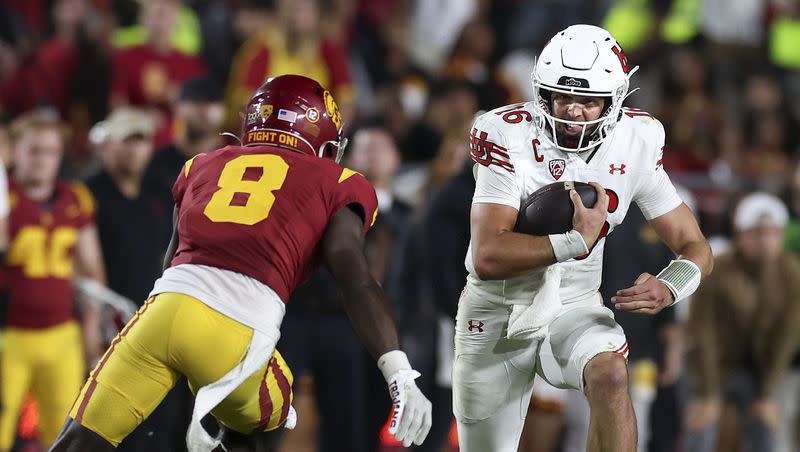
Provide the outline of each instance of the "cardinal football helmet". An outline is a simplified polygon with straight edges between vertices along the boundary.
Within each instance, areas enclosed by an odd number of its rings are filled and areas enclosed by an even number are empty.
[[[257,145],[272,145],[286,148],[322,158],[330,158],[339,163],[348,140],[342,136],[342,120],[340,111],[331,93],[313,79],[298,75],[282,75],[268,80],[256,90],[248,103],[245,111],[241,141],[244,146]]]

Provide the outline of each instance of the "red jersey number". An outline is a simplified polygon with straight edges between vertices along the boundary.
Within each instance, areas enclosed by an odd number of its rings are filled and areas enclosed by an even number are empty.
[[[217,184],[219,188],[213,195],[205,207],[204,214],[209,220],[216,223],[227,222],[248,225],[253,225],[267,218],[276,200],[274,192],[280,190],[286,179],[289,166],[283,158],[277,155],[267,154],[241,155],[227,162],[221,172]]]
[[[524,104],[519,104],[511,107],[511,108],[494,113],[499,116],[502,115],[502,118],[506,123],[515,124],[519,123],[523,121],[523,119],[528,122],[532,121],[532,116],[530,112],[524,110]]]
[[[597,238],[588,253],[582,255],[574,258],[577,260],[582,260],[587,258],[591,253],[594,249],[598,242],[602,239],[606,237],[610,229],[610,225],[608,221],[605,221]],[[606,193],[609,197],[609,202],[607,210],[608,213],[614,213],[617,209],[619,205],[619,199],[618,195],[614,191],[610,189],[605,189]]]

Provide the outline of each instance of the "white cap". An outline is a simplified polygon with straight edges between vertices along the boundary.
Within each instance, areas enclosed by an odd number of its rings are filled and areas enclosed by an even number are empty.
[[[734,226],[736,230],[746,230],[754,228],[761,225],[771,225],[779,227],[784,227],[788,221],[788,210],[784,203],[776,196],[763,192],[755,192],[744,197],[737,206],[734,217]]]
[[[147,138],[151,138],[154,134],[156,130],[156,125],[152,117],[144,110],[127,106],[123,106],[116,109],[103,121],[96,124],[89,132],[90,139],[93,143],[98,144],[107,140],[118,141],[123,141],[128,138],[134,136],[141,136]]]

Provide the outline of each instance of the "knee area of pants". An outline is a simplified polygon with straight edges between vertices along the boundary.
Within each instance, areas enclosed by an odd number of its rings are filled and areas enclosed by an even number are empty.
[[[623,393],[627,393],[628,389],[628,375],[626,362],[621,356],[610,353],[603,353],[593,358],[587,365],[584,371],[585,388],[586,394],[597,392],[601,392],[609,395]]]

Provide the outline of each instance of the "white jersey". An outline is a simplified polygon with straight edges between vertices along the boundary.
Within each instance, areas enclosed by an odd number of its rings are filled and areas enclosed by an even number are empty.
[[[559,151],[532,122],[532,103],[503,106],[477,118],[470,133],[470,147],[475,166],[476,187],[472,203],[496,203],[519,209],[522,202],[535,191],[557,181],[599,182],[607,191],[610,198],[607,226],[602,229],[609,233],[623,221],[631,202],[635,202],[648,220],[662,215],[679,206],[682,202],[661,163],[664,143],[664,130],[662,124],[650,115],[639,110],[624,108],[612,136],[595,149],[578,154]],[[559,293],[562,304],[594,296],[600,287],[605,233],[601,237],[587,256],[555,264],[563,268]],[[500,281],[482,281],[474,270],[470,244],[466,259],[469,287],[498,302],[509,304],[529,304],[542,284],[544,270],[533,271],[529,274]]]

